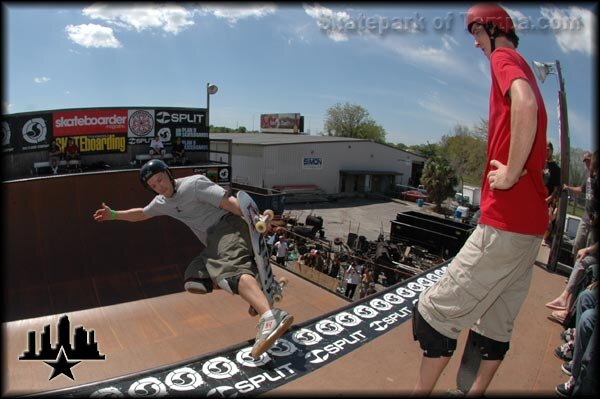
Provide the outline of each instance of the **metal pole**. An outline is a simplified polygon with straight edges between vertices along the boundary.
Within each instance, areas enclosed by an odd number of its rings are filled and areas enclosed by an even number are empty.
[[[210,115],[209,117],[210,111],[210,100],[209,87],[210,83],[207,83],[206,86],[206,105],[207,107],[206,118],[207,132],[210,132]]]
[[[559,111],[561,154],[560,166],[561,168],[561,189],[558,207],[558,215],[564,215],[556,219],[555,232],[553,239],[552,247],[547,266],[550,271],[555,271],[557,266],[565,223],[567,210],[568,194],[566,190],[562,190],[562,187],[569,182],[569,163],[570,147],[567,105],[564,81],[562,75],[559,61],[557,59],[555,62],[559,85],[559,91],[558,95],[559,105]]]

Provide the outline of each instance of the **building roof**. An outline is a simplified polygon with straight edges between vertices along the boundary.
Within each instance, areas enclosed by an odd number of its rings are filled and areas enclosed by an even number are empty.
[[[371,140],[331,136],[306,135],[292,134],[257,133],[256,133],[211,133],[210,138],[214,140],[219,139],[223,139],[232,140],[232,144],[244,144],[265,145],[263,146],[274,145],[302,144],[311,143],[340,142],[363,142]]]
[[[232,144],[242,144],[266,146],[317,143],[332,143],[355,142],[371,142],[371,140],[332,136],[328,136],[295,134],[254,133],[253,133],[210,133],[210,139],[215,140],[223,139],[226,140],[232,140]],[[425,160],[427,158],[418,154],[398,148],[388,144],[380,144],[411,155],[411,156]]]

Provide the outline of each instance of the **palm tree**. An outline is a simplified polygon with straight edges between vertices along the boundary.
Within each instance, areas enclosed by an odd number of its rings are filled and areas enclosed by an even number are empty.
[[[455,172],[446,159],[439,156],[436,156],[429,159],[425,164],[421,178],[421,182],[427,190],[430,198],[436,205],[435,212],[442,213],[441,203],[447,198],[453,196],[455,192],[454,188],[457,184],[458,180]]]

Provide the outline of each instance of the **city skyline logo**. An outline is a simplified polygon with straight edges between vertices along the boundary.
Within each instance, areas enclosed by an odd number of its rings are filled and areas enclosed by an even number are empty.
[[[68,316],[65,315],[60,318],[57,326],[58,338],[53,347],[51,343],[50,324],[45,325],[40,335],[41,346],[39,352],[36,352],[36,331],[28,331],[28,348],[19,356],[19,360],[42,361],[54,369],[48,379],[50,380],[62,374],[74,380],[75,379],[71,369],[83,360],[105,360],[105,355],[99,353],[98,344],[95,340],[95,333],[93,329],[88,331],[82,326],[77,326],[74,330],[73,336],[74,340],[73,345],[71,344],[70,323]]]

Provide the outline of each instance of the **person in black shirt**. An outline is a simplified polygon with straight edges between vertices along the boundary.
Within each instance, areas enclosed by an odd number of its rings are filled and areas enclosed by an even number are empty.
[[[172,152],[174,159],[174,163],[178,163],[182,165],[182,166],[185,165],[185,148],[183,144],[182,145],[181,140],[178,136],[175,143],[172,148]]]
[[[553,196],[558,196],[560,189],[560,178],[561,170],[557,163],[552,159],[553,153],[553,147],[552,143],[548,140],[547,147],[547,160],[545,166],[543,170],[543,180],[546,187],[548,191],[548,195],[545,201],[550,205]]]

